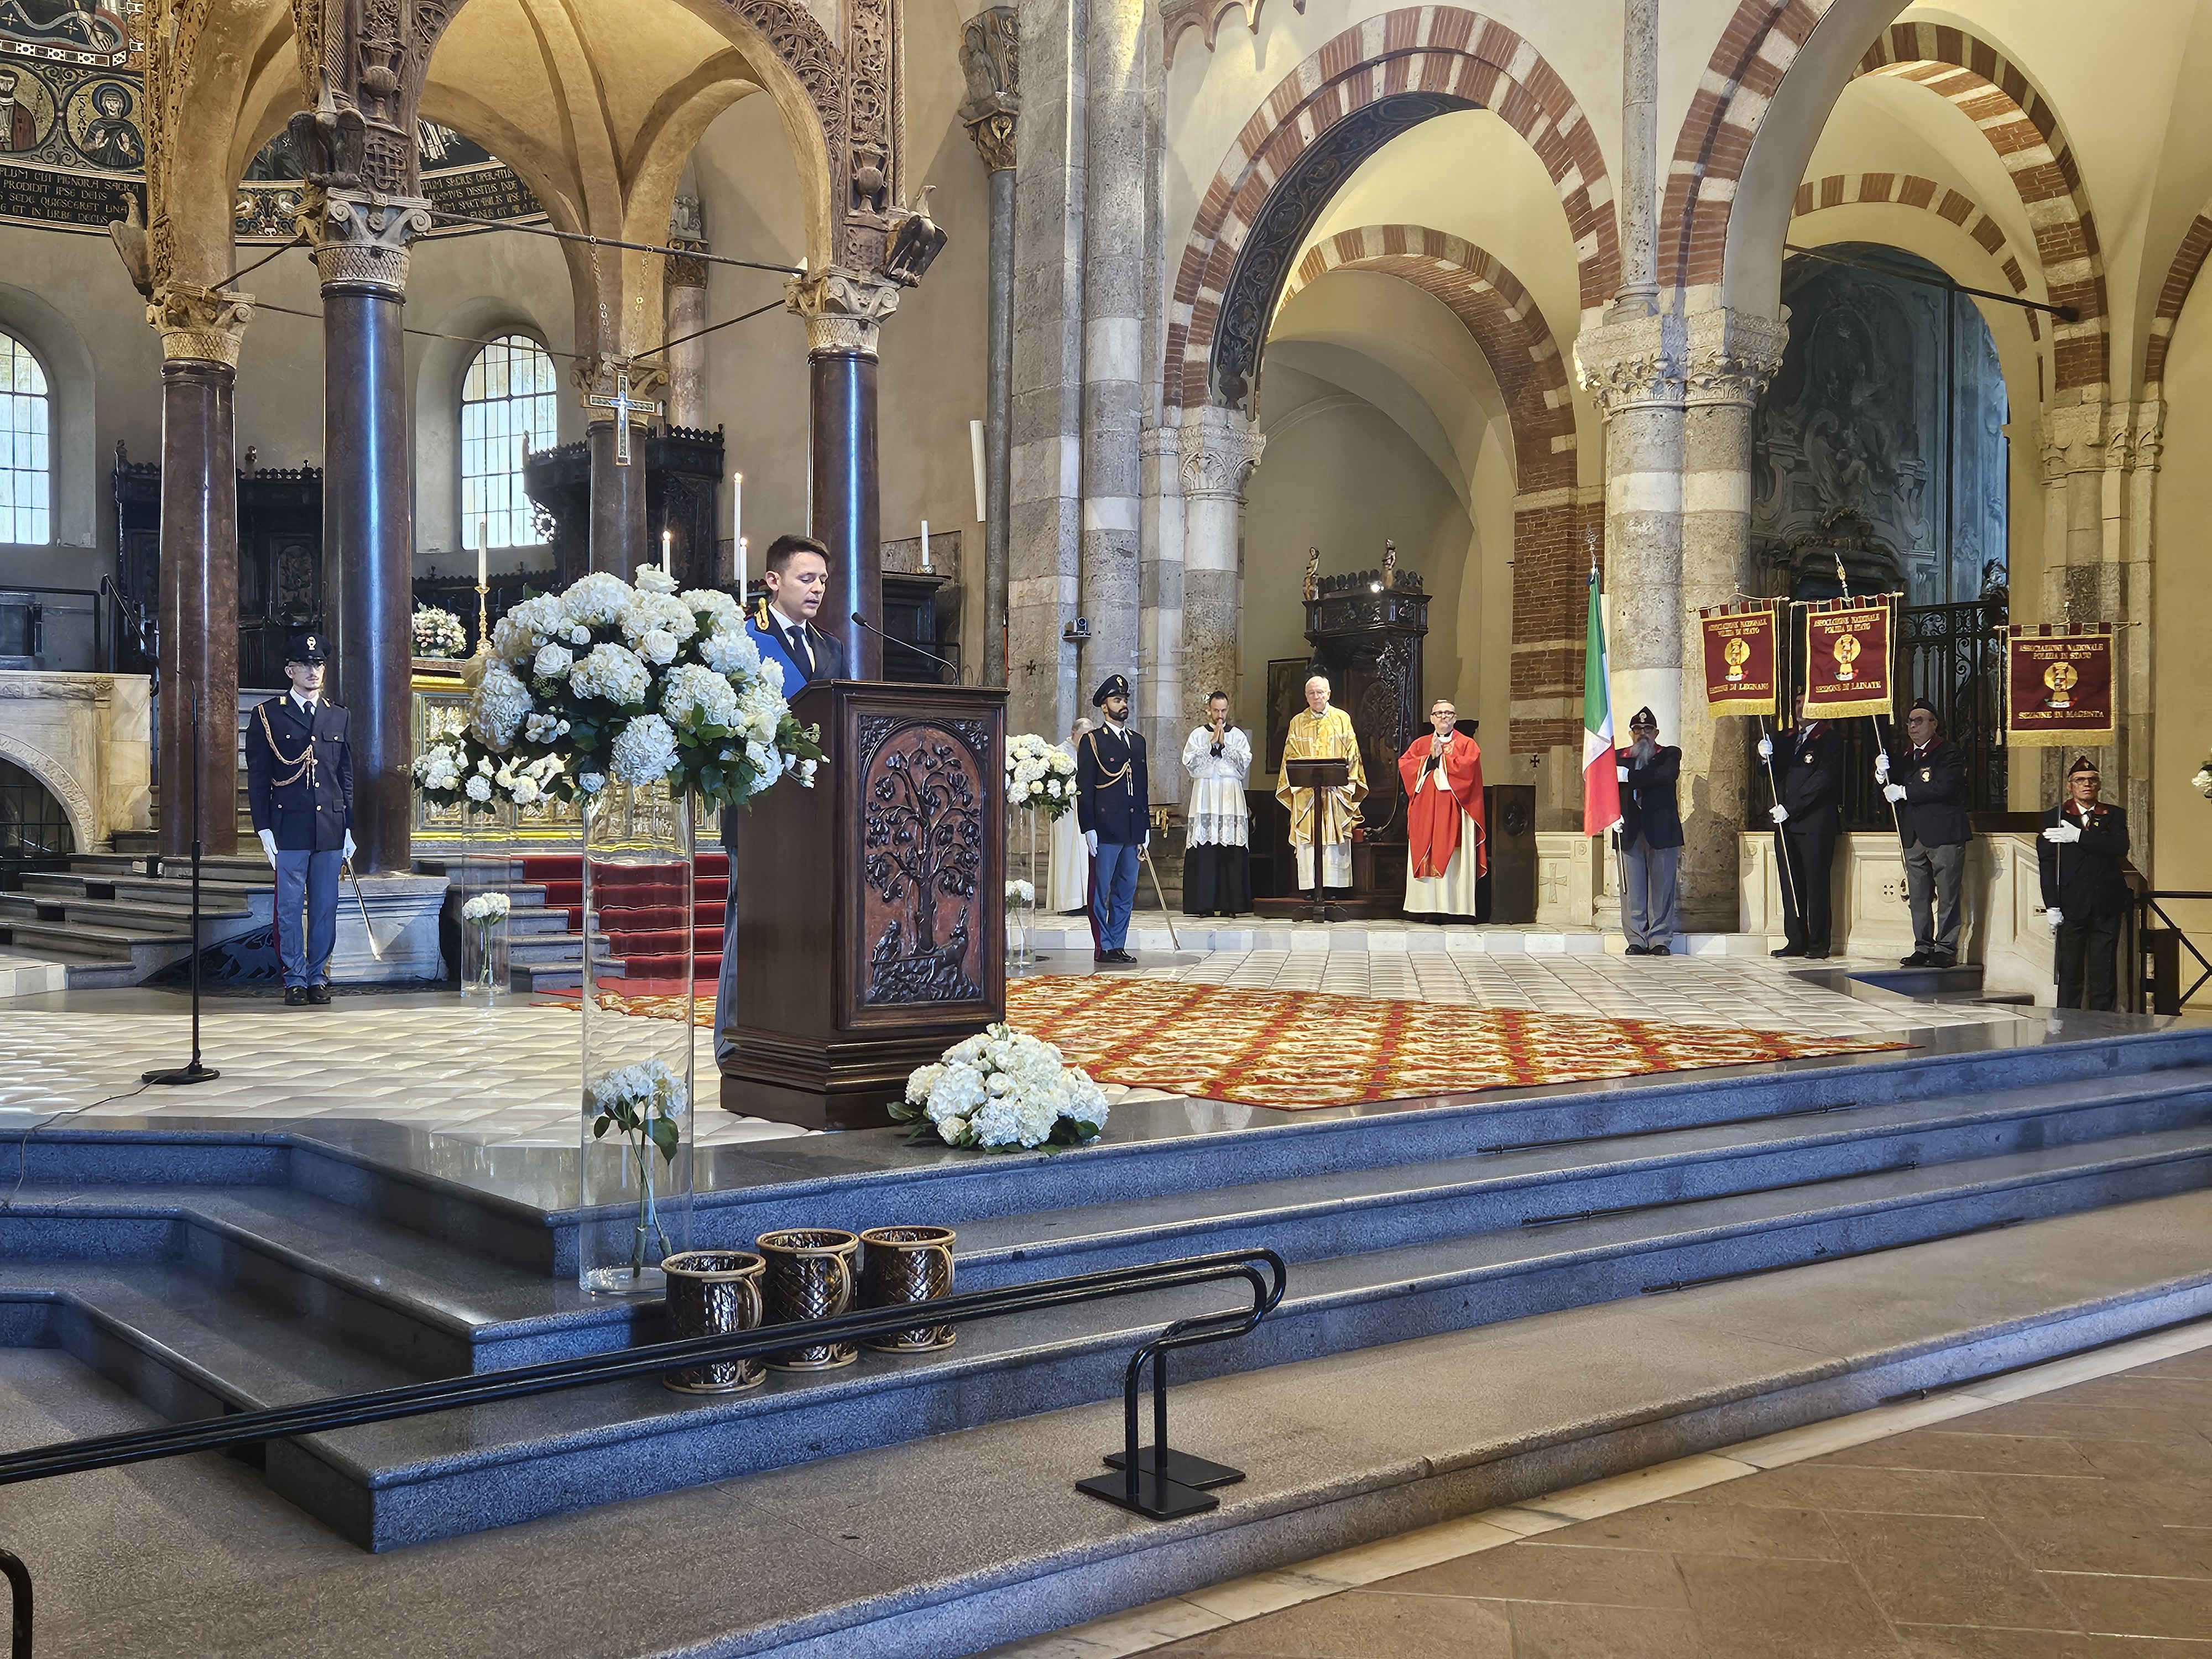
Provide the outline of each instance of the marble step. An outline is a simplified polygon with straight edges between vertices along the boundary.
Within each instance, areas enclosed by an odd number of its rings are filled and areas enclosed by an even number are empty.
[[[0,926],[14,925],[16,921],[90,926],[120,933],[167,939],[180,931],[189,939],[192,912],[188,896],[184,904],[132,902],[26,893],[0,893]],[[203,890],[200,914],[203,924],[246,921],[252,915],[251,906],[239,896],[212,894]]]

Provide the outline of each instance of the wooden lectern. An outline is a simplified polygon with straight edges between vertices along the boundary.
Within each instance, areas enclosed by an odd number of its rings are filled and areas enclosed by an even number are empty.
[[[1320,791],[1345,787],[1350,784],[1350,765],[1346,759],[1287,760],[1285,764],[1286,780],[1293,789],[1310,788],[1316,792],[1313,809],[1312,827],[1316,838],[1313,846],[1314,884],[1307,913],[1308,919],[1317,921],[1343,921],[1346,912],[1326,901],[1323,849],[1318,837],[1321,823]]]
[[[732,1030],[721,1034],[721,1103],[725,1109],[820,1129],[882,1127],[913,1068],[936,1060],[946,1047],[1005,1017],[1005,689],[841,681],[816,683],[792,702],[801,722],[820,724],[824,757],[812,789],[779,785],[740,815],[732,877],[738,884],[736,988]]]

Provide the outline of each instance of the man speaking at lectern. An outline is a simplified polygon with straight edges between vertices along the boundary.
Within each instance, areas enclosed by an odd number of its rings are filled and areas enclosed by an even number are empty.
[[[763,661],[776,661],[783,671],[783,695],[791,699],[813,682],[845,677],[844,647],[813,623],[828,592],[828,550],[819,540],[804,535],[787,534],[776,538],[769,550],[763,581],[768,596],[749,617],[749,626]]]

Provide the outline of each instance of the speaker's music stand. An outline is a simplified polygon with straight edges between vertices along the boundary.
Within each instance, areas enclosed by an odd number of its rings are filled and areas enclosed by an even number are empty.
[[[1313,811],[1313,860],[1314,883],[1307,915],[1310,920],[1324,922],[1345,920],[1346,914],[1341,907],[1326,902],[1323,847],[1318,837],[1322,805],[1319,791],[1348,787],[1350,780],[1349,761],[1344,759],[1288,760],[1285,763],[1285,776],[1292,789],[1309,788],[1316,791]]]

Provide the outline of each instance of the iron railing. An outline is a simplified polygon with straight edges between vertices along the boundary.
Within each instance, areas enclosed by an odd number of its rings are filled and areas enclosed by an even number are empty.
[[[0,1457],[0,1486],[323,1432],[546,1393],[909,1329],[922,1310],[910,1304],[762,1328],[740,1334],[678,1340],[27,1449]],[[1118,1474],[1078,1481],[1079,1489],[1158,1520],[1213,1509],[1219,1503],[1206,1489],[1243,1479],[1240,1471],[1169,1449],[1165,1356],[1172,1350],[1225,1340],[1247,1334],[1279,1305],[1287,1286],[1287,1266],[1274,1250],[1260,1249],[1214,1254],[959,1294],[926,1304],[928,1324],[948,1325],[1233,1280],[1250,1287],[1251,1305],[1175,1321],[1136,1350],[1125,1371],[1124,1447],[1104,1459]],[[14,1659],[30,1655],[30,1578],[19,1560],[0,1550],[0,1565],[15,1592]],[[1153,1366],[1154,1443],[1139,1445],[1138,1395],[1146,1360]]]
[[[2159,890],[2137,891],[2136,921],[2142,1006],[2150,1012],[2163,1015],[2179,1014],[2212,978],[2212,959],[2166,909],[2165,902],[2212,902],[2212,891]],[[2185,965],[2181,957],[2185,950],[2195,963],[2193,969]],[[2192,970],[2197,977],[2183,990],[2183,979]]]

